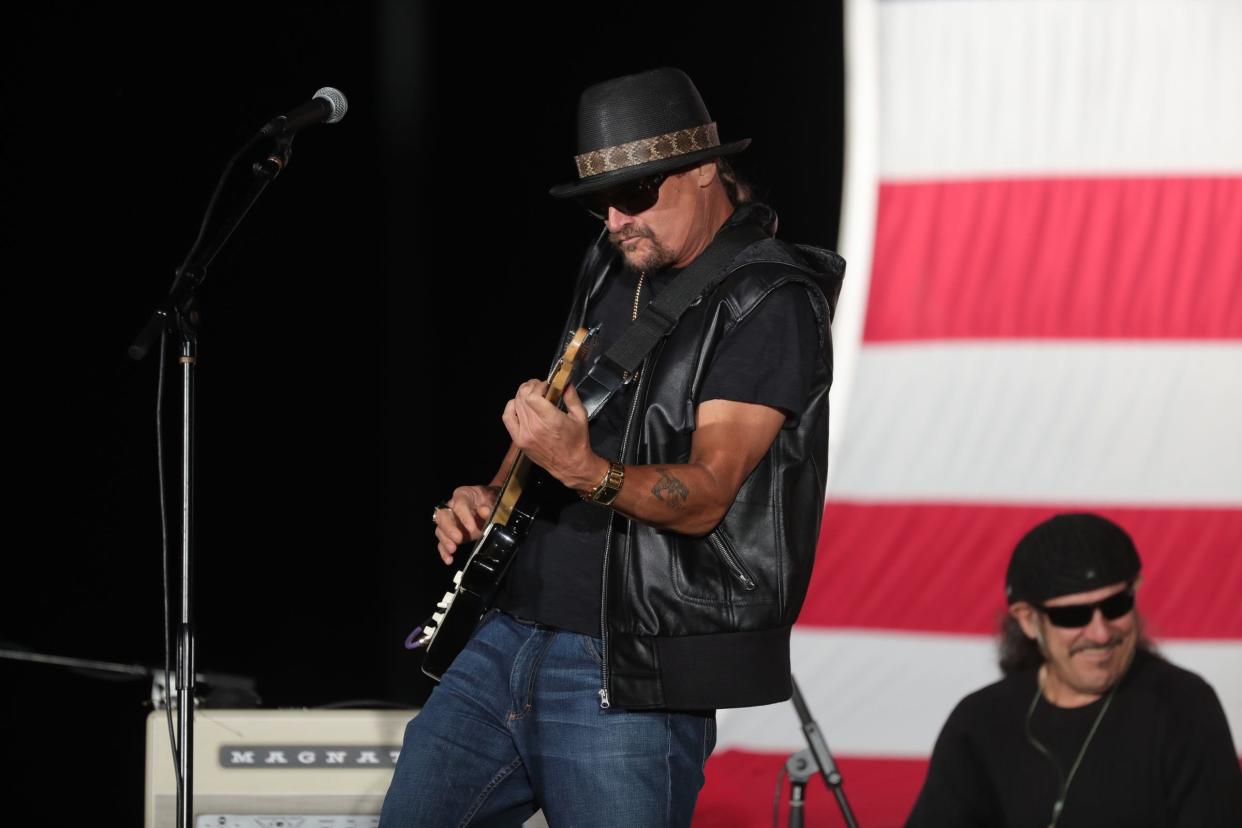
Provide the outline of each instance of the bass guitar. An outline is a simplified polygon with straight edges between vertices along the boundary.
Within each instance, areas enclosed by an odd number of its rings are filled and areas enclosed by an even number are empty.
[[[518,546],[525,537],[539,505],[531,481],[534,464],[520,452],[509,470],[491,513],[464,566],[454,574],[452,587],[437,604],[436,611],[411,638],[416,640],[412,647],[424,649],[423,672],[438,681],[465,646],[482,616],[490,609]],[[550,373],[544,399],[559,406],[564,391],[579,366],[584,363],[595,331],[580,327],[574,334]]]

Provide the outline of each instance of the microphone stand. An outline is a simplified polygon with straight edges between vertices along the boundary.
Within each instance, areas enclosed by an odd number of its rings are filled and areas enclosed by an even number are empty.
[[[179,363],[182,367],[181,544],[181,601],[176,643],[176,701],[178,713],[178,734],[174,746],[177,778],[177,828],[192,828],[194,727],[196,682],[193,621],[194,483],[195,404],[196,400],[195,370],[198,357],[197,334],[199,315],[194,306],[198,290],[205,278],[208,267],[264,190],[288,164],[294,132],[284,132],[276,136],[274,149],[262,160],[253,164],[251,184],[233,211],[213,226],[213,215],[229,174],[242,155],[268,136],[261,133],[250,139],[228,162],[209,204],[197,239],[176,275],[167,299],[155,308],[144,327],[129,347],[130,358],[142,360],[156,339],[174,327],[181,340]]]
[[[802,828],[804,816],[804,799],[805,787],[810,778],[818,772],[835,796],[848,828],[859,828],[842,789],[842,778],[817,724],[810,714],[796,681],[791,674],[793,690],[792,700],[800,720],[809,747],[790,756],[785,765],[791,781],[791,792],[788,828]]]

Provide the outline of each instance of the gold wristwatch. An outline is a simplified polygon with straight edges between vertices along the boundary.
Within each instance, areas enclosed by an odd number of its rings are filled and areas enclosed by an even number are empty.
[[[609,462],[609,468],[601,480],[591,492],[582,494],[581,497],[585,500],[602,505],[609,505],[613,502],[623,486],[625,474],[623,464],[615,460]]]

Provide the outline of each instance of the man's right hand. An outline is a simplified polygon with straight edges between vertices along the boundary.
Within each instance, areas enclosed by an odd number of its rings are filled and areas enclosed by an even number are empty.
[[[457,548],[467,540],[476,540],[481,536],[486,520],[490,515],[499,492],[499,486],[465,486],[455,489],[451,498],[446,502],[447,508],[434,509],[435,534],[438,541],[438,551],[441,558],[446,564],[451,565]]]

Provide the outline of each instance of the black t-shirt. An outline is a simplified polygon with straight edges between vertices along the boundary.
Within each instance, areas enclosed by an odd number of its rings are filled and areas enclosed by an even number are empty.
[[[1164,828],[1237,828],[1242,825],[1242,774],[1222,707],[1213,689],[1198,676],[1140,650],[1105,713],[1070,784],[1057,828]],[[1056,767],[1027,740],[1023,724],[1037,685],[1036,669],[1012,675],[967,697],[954,709],[937,740],[927,777],[906,827],[916,828],[1043,828],[1049,824],[1061,781]],[[1057,708],[1040,699],[1032,717],[1031,732],[1054,756],[1062,774],[1068,775],[1105,700],[1078,709]]]
[[[562,629],[597,636],[601,633],[600,611],[603,555],[612,510],[587,501],[549,478],[540,493],[541,506],[528,536],[518,550],[497,601],[498,607],[519,617]],[[777,289],[721,340],[704,380],[698,402],[716,399],[762,404],[783,410],[794,423],[805,406],[821,341],[817,319],[805,287],[792,283]],[[607,283],[588,308],[587,325],[600,327],[593,353],[600,356],[619,338],[631,321],[639,275],[625,270]],[[632,384],[616,394],[592,421],[590,428],[592,450],[609,460],[619,458],[624,426],[634,388]],[[639,298],[641,307],[670,284],[680,271],[670,270],[646,276]],[[624,531],[625,521],[617,521],[617,532]]]

